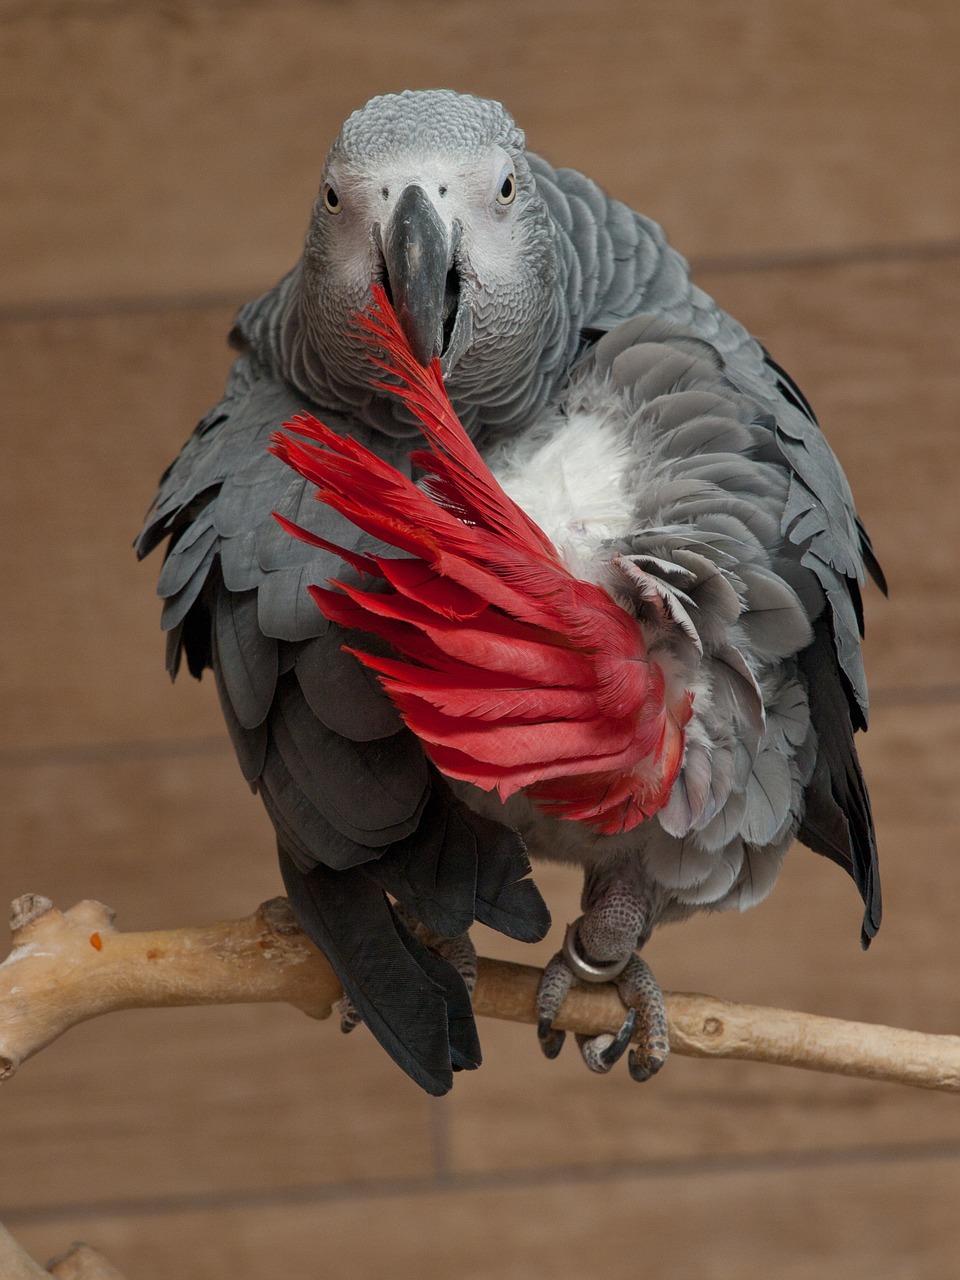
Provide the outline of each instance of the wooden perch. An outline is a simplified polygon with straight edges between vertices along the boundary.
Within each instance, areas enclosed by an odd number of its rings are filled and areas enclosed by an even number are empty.
[[[20,1063],[80,1021],[120,1008],[286,1001],[314,1018],[326,1018],[342,990],[328,962],[299,929],[285,898],[271,899],[249,917],[198,928],[136,933],[117,932],[109,908],[87,900],[62,913],[40,895],[25,895],[12,905],[13,950],[0,967],[0,1080],[13,1075]],[[930,1034],[730,1002],[702,995],[665,993],[671,1051],[692,1056],[748,1059],[960,1093],[960,1037]],[[536,1024],[535,997],[541,972],[533,967],[481,958],[474,1002],[477,1014]],[[556,1022],[557,1027],[590,1035],[618,1029],[624,1013],[614,988],[607,986],[573,988]]]

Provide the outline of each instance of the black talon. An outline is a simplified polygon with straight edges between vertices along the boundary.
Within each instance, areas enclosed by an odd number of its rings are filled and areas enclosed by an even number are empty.
[[[540,1041],[541,1048],[545,1056],[550,1060],[555,1059],[560,1053],[564,1043],[566,1035],[565,1031],[561,1030],[552,1033],[551,1036]]]
[[[553,1030],[552,1019],[543,1016],[538,1022],[537,1033],[541,1048],[545,1056],[549,1059],[555,1059],[561,1051],[566,1035],[565,1030]]]
[[[615,1039],[603,1050],[598,1055],[599,1060],[605,1069],[609,1069],[620,1059],[630,1043],[636,1026],[637,1012],[635,1008],[630,1008],[623,1024]]]
[[[646,1061],[642,1060],[638,1051],[634,1049],[628,1057],[628,1070],[632,1080],[643,1083],[653,1077],[660,1069],[666,1060],[666,1056],[651,1056]]]

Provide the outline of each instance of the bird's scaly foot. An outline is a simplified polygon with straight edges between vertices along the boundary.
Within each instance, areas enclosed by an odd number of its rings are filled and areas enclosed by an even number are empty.
[[[539,987],[537,1000],[539,1044],[548,1058],[558,1056],[566,1034],[552,1026],[573,984],[614,982],[628,1013],[618,1033],[576,1037],[582,1057],[591,1070],[604,1074],[622,1057],[635,1035],[638,1042],[627,1058],[631,1077],[639,1081],[648,1079],[661,1068],[669,1053],[665,1008],[659,986],[647,963],[633,949],[645,941],[649,933],[651,912],[645,896],[630,881],[616,876],[604,881],[597,873],[585,888],[585,914],[567,929],[563,949],[547,964]]]

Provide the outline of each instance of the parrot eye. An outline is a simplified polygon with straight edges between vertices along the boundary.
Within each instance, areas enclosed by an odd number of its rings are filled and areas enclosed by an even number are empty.
[[[508,171],[504,177],[496,197],[498,203],[503,206],[508,206],[514,201],[516,193],[516,182],[515,177],[512,171]]]
[[[324,182],[322,192],[324,205],[327,211],[332,214],[339,214],[341,210],[341,201],[336,191],[329,182]]]

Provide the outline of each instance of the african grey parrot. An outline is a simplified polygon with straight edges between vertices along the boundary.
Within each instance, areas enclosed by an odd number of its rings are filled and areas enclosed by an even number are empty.
[[[656,925],[705,910],[748,907],[769,893],[793,837],[848,869],[864,899],[863,946],[881,922],[874,825],[852,735],[867,726],[860,593],[866,570],[885,585],[843,475],[803,395],[748,332],[698,289],[657,225],[604,194],[591,180],[524,151],[524,137],[501,104],[443,90],[378,96],[348,118],[326,158],[302,258],[276,287],[240,311],[230,338],[239,352],[222,401],[205,417],[165,475],[137,545],[140,556],[169,539],[159,584],[171,675],[184,655],[194,676],[211,667],[240,765],[274,821],[283,880],[302,927],[328,955],[356,1012],[406,1072],[433,1094],[448,1090],[454,1071],[480,1062],[461,939],[475,918],[521,940],[542,938],[550,919],[528,872],[527,853],[584,867],[583,912],[545,973],[538,1000],[543,1051],[557,1053],[562,1037],[551,1025],[572,982],[615,980],[629,1011],[621,1036],[580,1040],[587,1065],[606,1071],[625,1049],[638,1011],[643,1034],[629,1066],[638,1080],[653,1074],[666,1055],[662,1000],[638,951]],[[417,367],[438,361],[453,408],[496,480],[539,526],[576,599],[599,589],[618,614],[613,655],[570,613],[571,636],[540,606],[509,605],[535,582],[529,567],[507,566],[484,614],[496,645],[453,674],[435,642],[441,631],[462,657],[480,605],[457,614],[430,594],[444,545],[424,551],[415,528],[421,499],[444,502],[428,478],[389,516],[366,521],[361,507],[314,500],[315,486],[267,448],[281,423],[308,439],[310,414],[369,454],[368,472],[417,477],[433,465],[422,452],[421,419],[357,336],[357,318],[381,285]],[[497,645],[514,644],[521,623],[535,632],[509,714],[464,703],[467,682],[503,694]],[[371,620],[402,606],[421,622],[430,641],[410,641]],[[380,574],[393,539],[420,567]],[[448,491],[461,531],[485,527]],[[529,690],[552,711],[530,731]],[[645,696],[624,702],[642,664]],[[425,673],[410,693],[410,660]]]

